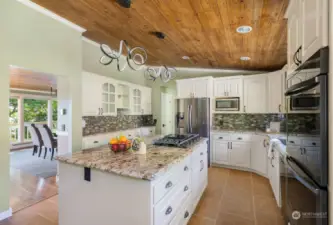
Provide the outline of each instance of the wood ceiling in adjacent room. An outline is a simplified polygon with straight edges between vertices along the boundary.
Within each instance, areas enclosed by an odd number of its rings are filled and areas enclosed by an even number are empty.
[[[148,52],[148,65],[157,65],[164,64],[169,66],[186,67],[221,68],[231,68],[255,70],[272,70],[282,68],[287,63],[287,22],[284,18],[284,14],[288,5],[289,0],[132,0],[132,5],[129,9],[121,7],[116,0],[32,0],[36,3],[77,24],[87,29],[84,36],[99,43],[106,43],[115,49],[119,49],[119,40],[126,39],[132,47],[137,46],[145,47]],[[249,25],[253,27],[252,33],[244,34],[236,33],[236,28],[242,25]],[[167,36],[164,40],[160,40],[149,33],[153,31],[163,31]],[[240,56],[249,56],[251,61],[241,61]],[[192,57],[190,62],[182,59],[183,55]]]

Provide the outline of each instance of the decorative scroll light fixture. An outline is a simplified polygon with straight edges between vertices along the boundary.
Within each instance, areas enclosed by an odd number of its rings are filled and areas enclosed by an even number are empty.
[[[137,71],[143,68],[147,60],[147,54],[146,50],[142,47],[138,47],[130,48],[126,40],[121,40],[120,43],[119,52],[112,50],[109,46],[105,44],[101,44],[100,48],[104,55],[100,58],[100,63],[104,65],[110,65],[115,59],[117,62],[117,67],[118,71],[123,72],[127,67],[128,66],[133,70]],[[123,49],[123,45],[127,51],[126,61],[127,61],[121,68],[120,64],[120,58],[122,54]]]
[[[149,67],[145,70],[144,75],[147,80],[151,80],[154,81],[159,77],[165,83],[171,80],[172,79],[174,79],[175,75],[171,72],[176,72],[178,71],[174,68],[169,68],[166,66],[162,66],[158,68],[155,68]]]

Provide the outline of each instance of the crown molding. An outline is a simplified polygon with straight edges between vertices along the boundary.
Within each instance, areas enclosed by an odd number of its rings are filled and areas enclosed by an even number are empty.
[[[84,41],[95,46],[96,47],[100,48],[100,44],[94,41],[83,36],[82,39]]]
[[[81,33],[85,32],[86,30],[86,29],[79,26],[64,18],[58,15],[43,7],[29,0],[15,0],[18,2],[40,13],[56,20],[59,22],[64,24]]]

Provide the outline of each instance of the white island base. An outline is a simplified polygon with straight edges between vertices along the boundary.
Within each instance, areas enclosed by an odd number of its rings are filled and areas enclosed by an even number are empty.
[[[90,169],[90,181],[85,180],[85,176],[84,167],[66,163],[59,161],[59,225],[165,225],[169,224],[174,225],[180,225],[187,224],[207,185],[207,143],[205,139],[194,146],[193,152],[178,163],[173,165],[164,173],[158,176],[153,180],[148,180],[119,175],[94,169]]]

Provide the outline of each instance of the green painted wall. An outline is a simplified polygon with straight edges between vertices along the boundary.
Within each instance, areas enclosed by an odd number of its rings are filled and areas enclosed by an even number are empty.
[[[81,34],[65,25],[53,19],[43,15],[13,0],[0,0],[0,28],[1,32],[0,39],[0,74],[1,78],[0,87],[0,124],[0,144],[1,148],[0,153],[0,212],[8,210],[9,206],[9,195],[10,191],[9,172],[9,137],[8,114],[9,88],[9,66],[13,65],[41,72],[68,77],[70,85],[70,90],[71,110],[73,115],[71,119],[72,125],[71,131],[72,137],[72,145],[73,151],[81,149],[82,137],[81,114],[81,81],[82,59],[82,47]]]

